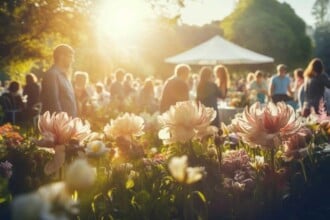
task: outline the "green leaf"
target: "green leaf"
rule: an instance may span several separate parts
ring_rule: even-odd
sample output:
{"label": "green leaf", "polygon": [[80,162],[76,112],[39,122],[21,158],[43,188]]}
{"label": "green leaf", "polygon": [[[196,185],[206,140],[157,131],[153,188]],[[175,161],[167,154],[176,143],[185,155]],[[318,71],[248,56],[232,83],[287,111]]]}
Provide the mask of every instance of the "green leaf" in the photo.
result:
{"label": "green leaf", "polygon": [[205,203],[207,202],[205,195],[201,192],[199,191],[193,191],[192,194],[198,196],[196,197],[200,198],[201,201]]}

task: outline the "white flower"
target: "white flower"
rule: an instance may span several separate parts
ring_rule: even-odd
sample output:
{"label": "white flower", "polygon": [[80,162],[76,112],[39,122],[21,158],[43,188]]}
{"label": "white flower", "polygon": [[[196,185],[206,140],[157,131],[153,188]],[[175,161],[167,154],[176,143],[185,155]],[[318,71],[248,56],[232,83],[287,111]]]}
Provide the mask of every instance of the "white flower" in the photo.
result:
{"label": "white flower", "polygon": [[69,189],[74,190],[72,189],[80,190],[88,188],[92,186],[96,179],[96,174],[95,169],[90,166],[86,160],[82,159],[77,159],[70,165],[66,173],[66,182]]}
{"label": "white flower", "polygon": [[217,128],[213,126],[210,126],[210,124],[216,116],[216,112],[214,109],[206,107],[200,103],[197,103],[193,101],[187,101],[183,102],[177,102],[175,106],[171,106],[169,110],[158,117],[159,120],[163,128],[159,132],[159,138],[164,140],[165,144],[168,144],[178,142],[184,143],[194,138],[201,138],[204,136],[216,133],[217,132]]}
{"label": "white flower", "polygon": [[200,180],[204,176],[205,172],[205,168],[203,167],[188,167],[187,161],[188,159],[189,158],[185,155],[181,157],[173,157],[169,162],[168,167],[171,174],[177,181],[182,183],[191,184]]}
{"label": "white flower", "polygon": [[160,112],[154,112],[156,113],[152,114],[146,112],[142,112],[141,114],[140,112],[140,116],[144,119],[145,125],[144,129],[147,131],[154,130],[152,129],[156,129],[158,130],[160,126],[159,123],[158,119],[159,113]]}
{"label": "white flower", "polygon": [[259,155],[255,156],[254,162],[250,162],[250,164],[254,169],[259,170],[263,168],[265,164],[264,159],[264,157],[262,156],[257,156]]}
{"label": "white flower", "polygon": [[31,220],[40,219],[40,214],[42,209],[44,205],[44,203],[41,198],[37,193],[30,193],[28,194],[21,195],[19,196],[14,198],[11,205],[12,219],[15,220],[22,220],[20,219]]}
{"label": "white flower", "polygon": [[187,167],[186,171],[187,177],[186,182],[187,184],[191,184],[200,180],[201,180],[205,172],[205,168],[203,167]]}
{"label": "white flower", "polygon": [[98,157],[103,155],[109,151],[108,147],[107,149],[103,141],[95,140],[90,142],[86,145],[85,151],[87,156]]}
{"label": "white flower", "polygon": [[186,170],[188,166],[187,162],[188,158],[185,154],[184,156],[180,157],[173,157],[169,162],[168,167],[171,174],[178,182],[182,182],[185,180],[186,174]]}
{"label": "white flower", "polygon": [[132,137],[136,136],[140,136],[143,134],[144,122],[143,118],[135,115],[133,114],[125,113],[124,115],[119,117],[114,120],[111,120],[110,123],[105,126],[104,129],[105,134],[109,137],[115,138],[120,137],[124,137],[130,140],[131,140]]}
{"label": "white flower", "polygon": [[30,220],[38,219],[57,220],[59,219],[64,220],[70,220],[69,214],[77,214],[79,210],[77,208],[77,201],[73,200],[66,186],[65,182],[57,182],[51,184],[40,187],[37,191],[31,193],[25,194],[19,196],[14,198],[11,205],[12,217],[13,220],[21,220],[19,219]]}

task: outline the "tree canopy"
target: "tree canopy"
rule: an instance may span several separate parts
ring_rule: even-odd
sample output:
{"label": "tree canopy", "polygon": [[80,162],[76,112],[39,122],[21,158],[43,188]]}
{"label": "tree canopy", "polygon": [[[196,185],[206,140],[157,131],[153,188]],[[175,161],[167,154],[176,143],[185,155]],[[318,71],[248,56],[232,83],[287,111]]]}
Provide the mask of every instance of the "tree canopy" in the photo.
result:
{"label": "tree canopy", "polygon": [[[0,68],[12,75],[21,71],[25,71],[33,66],[36,60],[50,61],[52,48],[59,42],[64,42],[71,43],[74,47],[79,42],[81,37],[80,33],[83,29],[88,33],[87,29],[88,9],[90,5],[90,1],[86,0],[77,1],[67,0],[56,0],[52,1],[36,0],[3,0],[0,4],[0,23],[1,27],[0,34]],[[19,62],[22,65],[14,65]]]}
{"label": "tree canopy", "polygon": [[221,23],[225,37],[234,42],[242,46],[263,54],[274,57],[276,63],[285,63],[293,67],[304,65],[310,58],[312,49],[310,40],[305,31],[306,26],[303,20],[297,16],[292,8],[287,3],[280,3],[275,0],[240,0],[237,5],[233,13],[224,19]]}

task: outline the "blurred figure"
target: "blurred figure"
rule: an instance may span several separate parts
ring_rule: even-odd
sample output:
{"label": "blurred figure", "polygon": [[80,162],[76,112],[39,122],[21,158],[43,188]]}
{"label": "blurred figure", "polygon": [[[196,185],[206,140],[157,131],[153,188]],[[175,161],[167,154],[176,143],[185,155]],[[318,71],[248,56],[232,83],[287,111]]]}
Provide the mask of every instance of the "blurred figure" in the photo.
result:
{"label": "blurred figure", "polygon": [[177,103],[176,102],[189,100],[189,89],[187,81],[188,80],[191,69],[189,65],[183,64],[179,64],[175,67],[175,71],[173,76],[172,76],[165,82],[160,102],[160,112],[162,113],[166,111],[170,108],[171,105],[175,105]]}
{"label": "blurred figure", "polygon": [[123,85],[124,95],[125,98],[129,97],[135,92],[135,88],[134,90],[132,83],[133,85],[133,75],[130,73],[126,73],[124,77]]}
{"label": "blurred figure", "polygon": [[213,125],[219,127],[220,123],[219,116],[218,106],[217,102],[218,98],[224,98],[224,97],[220,89],[215,83],[215,78],[211,68],[206,67],[202,67],[200,71],[200,79],[199,83],[197,87],[197,101],[199,101],[205,106],[213,108],[216,112],[216,118],[212,121],[211,125]]}
{"label": "blurred figure", "polygon": [[74,60],[74,51],[72,47],[66,44],[62,44],[55,47],[53,52],[53,56],[54,62],[53,66],[43,75],[41,90],[42,112],[50,111],[50,113],[57,112],[66,112],[69,116],[76,117],[77,115],[77,109],[75,96],[73,87],[70,81],[70,72],[72,64]]}
{"label": "blurred figure", "polygon": [[105,79],[105,83],[104,87],[106,91],[110,93],[111,91],[112,82],[113,80],[111,75],[107,76]]}
{"label": "blurred figure", "polygon": [[251,82],[249,86],[249,90],[247,91],[256,91],[256,100],[261,103],[265,103],[267,95],[267,86],[266,81],[265,81],[263,72],[262,72],[259,70],[258,69],[255,73],[255,79]]}
{"label": "blurred figure", "polygon": [[163,81],[159,79],[155,79],[157,80],[154,80],[154,84],[155,98],[159,101],[162,94],[163,86]]}
{"label": "blurred figure", "polygon": [[158,102],[156,98],[155,99],[155,94],[153,81],[148,79],[148,80],[145,81],[144,85],[141,90],[138,97],[138,106],[141,106],[142,110],[152,114],[153,113],[157,111],[159,106],[158,107]]}
{"label": "blurred figure", "polygon": [[83,117],[87,115],[89,111],[90,102],[91,98],[93,95],[93,91],[91,87],[88,87],[89,81],[89,75],[87,72],[77,71],[74,74],[73,84],[77,105],[78,117]]}
{"label": "blurred figure", "polygon": [[303,86],[304,82],[304,70],[300,68],[294,70],[294,80],[293,85],[294,99],[297,100],[297,98],[298,92],[301,86]]}
{"label": "blurred figure", "polygon": [[106,91],[105,92],[104,86],[101,82],[97,83],[95,87],[96,89],[96,102],[98,107],[106,107],[110,102],[110,93]]}
{"label": "blurred figure", "polygon": [[115,81],[113,82],[112,83],[111,87],[110,92],[112,99],[116,99],[121,100],[126,97],[123,95],[125,94],[124,90],[123,81],[125,74],[123,69],[117,69],[115,72]]}
{"label": "blurred figure", "polygon": [[249,89],[250,84],[254,81],[256,80],[256,74],[252,72],[251,72],[247,74],[245,86],[245,90],[248,91]]}
{"label": "blurred figure", "polygon": [[227,96],[227,92],[229,87],[230,87],[230,79],[228,71],[226,67],[222,65],[218,65],[214,67],[214,72],[216,76],[216,82],[218,86],[220,89],[221,93],[223,97],[223,99]]}
{"label": "blurred figure", "polygon": [[25,78],[26,84],[23,89],[23,95],[26,96],[27,96],[26,107],[27,119],[30,119],[39,114],[40,109],[37,108],[41,108],[35,105],[38,103],[40,103],[40,93],[41,89],[40,86],[37,81],[37,77],[32,73],[28,73]]}
{"label": "blurred figure", "polygon": [[302,99],[298,97],[302,94],[301,91],[302,91],[301,88],[303,87],[304,81],[304,70],[300,68],[294,70],[294,74],[293,89],[292,87],[293,93],[293,107],[296,109],[301,109],[302,105],[299,102],[299,100]]}
{"label": "blurred figure", "polygon": [[9,122],[15,124],[22,119],[22,113],[25,109],[25,108],[22,97],[19,93],[20,88],[20,84],[16,81],[11,81],[8,87],[8,91],[2,94],[0,98],[0,102],[3,110],[4,112],[4,117],[3,121],[4,123]]}
{"label": "blurred figure", "polygon": [[311,112],[311,108],[313,108],[317,114],[319,111],[319,103],[322,98],[324,98],[324,95],[325,87],[330,88],[330,80],[324,72],[324,68],[322,60],[318,58],[313,58],[315,59],[311,60],[308,66],[305,70],[304,74],[305,78],[304,93],[305,94],[303,108],[303,116],[307,117]]}
{"label": "blurred figure", "polygon": [[272,101],[275,103],[282,101],[286,102],[292,100],[292,99],[288,94],[292,95],[293,93],[290,86],[291,85],[291,81],[289,77],[287,75],[287,67],[283,64],[281,64],[277,66],[277,74],[272,77],[270,82],[269,91]]}

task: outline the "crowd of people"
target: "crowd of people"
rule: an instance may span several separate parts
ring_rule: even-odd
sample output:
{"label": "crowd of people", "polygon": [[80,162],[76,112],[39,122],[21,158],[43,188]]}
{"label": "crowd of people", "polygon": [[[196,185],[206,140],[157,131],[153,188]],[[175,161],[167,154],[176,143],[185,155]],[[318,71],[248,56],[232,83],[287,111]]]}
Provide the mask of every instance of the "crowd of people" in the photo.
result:
{"label": "crowd of people", "polygon": [[[121,68],[116,69],[113,74],[109,76],[102,82],[90,83],[88,72],[78,71],[71,74],[71,70],[75,55],[72,47],[63,43],[56,47],[53,52],[54,63],[48,71],[44,73],[40,82],[33,73],[27,74],[24,87],[16,81],[11,81],[7,87],[3,89],[0,101],[4,114],[3,122],[13,122],[13,112],[8,110],[16,109],[17,120],[29,121],[45,111],[56,112],[64,112],[73,117],[86,117],[98,108],[106,108],[116,102],[120,112],[120,105],[128,100],[135,103],[135,111],[152,113],[157,112],[164,113],[173,105],[180,101],[195,100],[218,111],[219,100],[224,100],[228,95],[228,91],[232,89],[229,74],[227,68],[221,64],[214,67],[202,67],[197,74],[193,74],[190,65],[180,64],[175,67],[173,75],[165,81],[153,78],[148,78],[143,81]],[[295,69],[291,78],[285,65],[281,64],[277,66],[277,73],[270,77],[266,77],[264,72],[258,70],[253,73],[249,73],[244,81],[237,81],[235,89],[241,91],[252,100],[249,104],[257,101],[263,104],[270,101],[275,103],[283,101],[291,105],[304,116],[308,116],[313,109],[318,113],[320,100],[324,99],[330,112],[330,89],[330,80],[324,69],[321,59],[314,58],[305,70],[301,69]],[[212,124],[218,127],[221,120],[218,113]]]}

